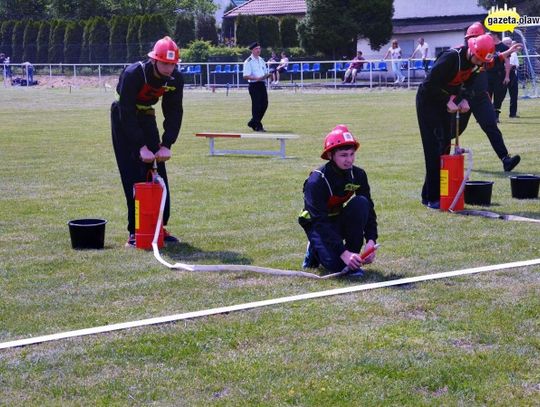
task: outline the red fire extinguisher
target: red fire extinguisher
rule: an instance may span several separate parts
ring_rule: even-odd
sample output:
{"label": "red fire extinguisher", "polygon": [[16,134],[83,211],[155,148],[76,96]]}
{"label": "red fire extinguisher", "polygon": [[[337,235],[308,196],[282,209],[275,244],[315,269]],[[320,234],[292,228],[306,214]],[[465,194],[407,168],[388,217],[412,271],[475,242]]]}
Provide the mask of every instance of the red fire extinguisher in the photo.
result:
{"label": "red fire extinguisher", "polygon": [[[134,184],[135,203],[135,237],[136,247],[142,249],[152,249],[152,243],[154,236],[159,213],[163,190],[162,186],[157,182],[154,176],[152,176],[152,181],[137,183]],[[164,238],[163,225],[160,225],[160,230],[157,243],[158,248],[162,248],[164,244]]]}
{"label": "red fire extinguisher", "polygon": [[458,211],[464,209],[464,197],[462,193],[453,208],[450,207],[457,194],[464,179],[464,157],[462,153],[463,151],[459,146],[459,110],[456,114],[456,137],[454,155],[442,155],[440,163],[440,211],[446,211],[450,210]]}

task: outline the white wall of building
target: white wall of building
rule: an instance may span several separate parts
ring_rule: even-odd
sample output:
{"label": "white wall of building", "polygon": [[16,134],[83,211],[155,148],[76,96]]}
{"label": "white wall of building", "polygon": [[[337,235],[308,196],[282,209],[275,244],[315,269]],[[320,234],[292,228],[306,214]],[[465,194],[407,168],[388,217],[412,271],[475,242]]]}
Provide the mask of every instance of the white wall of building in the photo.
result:
{"label": "white wall of building", "polygon": [[[454,47],[464,43],[464,33],[461,29],[457,31],[449,31],[437,33],[424,33],[397,35],[391,39],[397,39],[399,44],[402,49],[403,58],[409,58],[412,53],[418,44],[417,41],[422,36],[429,46],[428,54],[430,58],[434,58],[436,48],[449,47]],[[391,44],[390,42],[382,47],[381,47],[380,51],[371,50],[369,43],[366,39],[360,39],[357,44],[357,50],[361,50],[365,59],[378,59],[383,58]],[[418,59],[418,54],[414,57]]]}

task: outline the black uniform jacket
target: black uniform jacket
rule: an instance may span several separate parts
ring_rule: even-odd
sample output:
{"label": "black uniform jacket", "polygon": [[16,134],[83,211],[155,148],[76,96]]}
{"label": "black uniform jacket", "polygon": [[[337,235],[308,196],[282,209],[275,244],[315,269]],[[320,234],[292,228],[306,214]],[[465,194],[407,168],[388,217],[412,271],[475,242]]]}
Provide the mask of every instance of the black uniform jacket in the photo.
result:
{"label": "black uniform jacket", "polygon": [[170,78],[159,78],[155,75],[153,64],[149,61],[139,62],[129,65],[120,76],[117,88],[117,100],[123,132],[134,150],[140,149],[143,145],[147,145],[150,150],[156,151],[159,144],[159,135],[151,134],[155,132],[144,129],[143,121],[137,119],[139,115],[155,115],[153,107],[162,97],[162,109],[164,117],[163,127],[164,131],[161,141],[161,145],[170,148],[177,138],[180,130],[183,114],[182,102],[184,81],[180,72],[175,68]]}
{"label": "black uniform jacket", "polygon": [[463,92],[463,86],[470,88],[474,78],[473,73],[480,69],[468,60],[467,55],[468,47],[462,47],[460,48],[453,48],[445,51],[438,57],[429,73],[419,88],[418,94],[431,101],[437,103],[447,103],[451,95],[458,95],[462,98],[467,98],[467,94]]}
{"label": "black uniform jacket", "polygon": [[335,218],[340,212],[346,202],[354,195],[363,195],[370,204],[369,216],[364,232],[365,241],[371,240],[376,241],[378,236],[376,215],[370,193],[370,189],[366,172],[361,168],[353,166],[351,170],[340,170],[332,161],[312,172],[304,184],[304,219],[299,220],[303,227],[313,227],[326,245],[337,248],[341,253],[344,249],[343,239],[336,227]]}

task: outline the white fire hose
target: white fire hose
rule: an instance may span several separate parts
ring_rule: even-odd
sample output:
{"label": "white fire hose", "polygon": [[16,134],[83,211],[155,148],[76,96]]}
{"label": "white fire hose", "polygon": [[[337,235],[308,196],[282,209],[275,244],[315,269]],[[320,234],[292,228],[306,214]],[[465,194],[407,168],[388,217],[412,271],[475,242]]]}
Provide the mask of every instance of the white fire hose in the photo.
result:
{"label": "white fire hose", "polygon": [[466,183],[469,179],[472,171],[473,165],[473,155],[472,150],[464,148],[460,148],[459,146],[456,146],[456,153],[462,154],[467,152],[467,160],[468,164],[467,169],[462,182],[449,208],[449,212],[455,212],[453,210],[464,191]]}

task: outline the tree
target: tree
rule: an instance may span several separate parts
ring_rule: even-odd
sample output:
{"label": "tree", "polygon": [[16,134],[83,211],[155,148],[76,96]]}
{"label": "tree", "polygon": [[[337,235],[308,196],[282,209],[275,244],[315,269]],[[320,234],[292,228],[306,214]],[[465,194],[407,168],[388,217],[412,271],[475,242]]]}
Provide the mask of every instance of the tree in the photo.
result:
{"label": "tree", "polygon": [[90,20],[81,21],[82,31],[82,39],[80,55],[79,62],[83,64],[89,63],[90,59],[89,52],[89,38],[92,22],[91,18]]}
{"label": "tree", "polygon": [[[390,40],[393,30],[392,19],[394,11],[393,4],[393,0],[357,0],[352,2],[351,13],[357,35],[355,41],[359,37],[363,37],[368,39],[370,43],[370,47],[375,50],[378,50]],[[356,52],[356,43],[354,49]]]}
{"label": "tree", "polygon": [[208,41],[213,45],[217,45],[218,41],[215,18],[213,16],[203,15],[199,15],[196,20],[196,38],[200,40],[204,40]]}
{"label": "tree", "polygon": [[163,16],[159,14],[155,14],[153,15],[147,15],[143,17],[139,30],[139,42],[140,46],[139,53],[141,56],[146,54],[151,51],[156,41],[169,34],[166,22]]}
{"label": "tree", "polygon": [[110,26],[109,55],[109,62],[113,63],[116,62],[126,62],[127,48],[126,41],[129,22],[129,18],[125,16],[115,16],[111,19]]}
{"label": "tree", "polygon": [[277,18],[268,16],[262,16],[257,18],[258,38],[261,44],[265,47],[276,47],[280,45],[279,28],[279,21]]}
{"label": "tree", "polygon": [[23,40],[24,30],[26,25],[25,21],[20,20],[15,23],[13,28],[12,39],[12,45],[11,63],[23,63]]}
{"label": "tree", "polygon": [[66,23],[64,20],[58,20],[52,23],[51,29],[51,33],[49,43],[49,56],[48,58],[50,63],[62,63],[64,58],[63,52],[64,48],[64,42]]}
{"label": "tree", "polygon": [[29,20],[26,25],[23,36],[23,56],[22,60],[27,61],[36,62],[37,58],[37,36],[39,31],[40,23],[36,21]]}
{"label": "tree", "polygon": [[281,21],[280,27],[280,31],[281,45],[285,48],[298,47],[299,45],[298,34],[297,29],[298,19],[293,16],[285,16]]}
{"label": "tree", "polygon": [[196,40],[191,43],[189,49],[190,61],[197,62],[206,62],[209,57],[211,44],[207,41],[200,40]]}
{"label": "tree", "polygon": [[195,39],[195,21],[193,15],[187,13],[183,13],[177,15],[174,34],[174,39],[178,46],[182,48],[187,48],[190,43]]}
{"label": "tree", "polygon": [[127,48],[127,61],[132,62],[136,61],[141,58],[139,43],[139,31],[142,21],[142,16],[132,16],[129,22],[126,40]]}
{"label": "tree", "polygon": [[297,25],[301,44],[309,52],[315,52],[320,51],[335,59],[344,55],[350,55],[355,51],[357,38],[361,36],[368,39],[372,49],[378,49],[390,39],[392,31],[393,0],[307,0],[307,12],[305,18]]}
{"label": "tree", "polygon": [[84,22],[80,21],[73,21],[68,23],[67,23],[64,40],[64,61],[67,63],[78,63],[80,60],[82,45],[83,36]]}
{"label": "tree", "polygon": [[242,46],[246,46],[254,41],[258,41],[258,33],[256,21],[256,16],[251,16],[239,15],[237,18],[237,22],[236,37],[237,45]]}
{"label": "tree", "polygon": [[30,1],[26,0],[4,0],[0,2],[0,20],[11,20],[32,19],[36,20],[41,19],[46,15],[46,11],[48,0],[34,0]]}
{"label": "tree", "polygon": [[182,12],[191,14],[196,17],[201,16],[211,16],[217,11],[218,7],[212,0],[180,0],[178,3],[177,12]]}
{"label": "tree", "polygon": [[[223,18],[222,23],[222,34],[223,38],[230,38],[228,39],[234,38],[234,19],[232,18]],[[224,14],[236,7],[232,2],[224,9]]]}
{"label": "tree", "polygon": [[48,54],[50,33],[50,25],[49,21],[40,21],[40,24],[36,41],[37,43],[37,52],[36,61],[40,63],[45,63],[49,62],[48,58]]}
{"label": "tree", "polygon": [[12,42],[13,28],[16,22],[13,20],[3,21],[0,27],[2,41],[0,44],[0,52],[3,52],[7,56],[11,57],[12,53]]}
{"label": "tree", "polygon": [[70,20],[82,20],[97,16],[109,17],[111,14],[112,2],[108,0],[48,0],[51,17],[59,19]]}
{"label": "tree", "polygon": [[89,63],[104,63],[108,62],[109,27],[108,22],[104,17],[94,17],[91,23],[88,37],[89,59]]}
{"label": "tree", "polygon": [[124,15],[128,16],[152,14],[171,14],[177,7],[177,0],[140,0],[136,1],[130,0],[118,0],[113,2],[109,0],[111,4],[111,9],[112,15]]}

